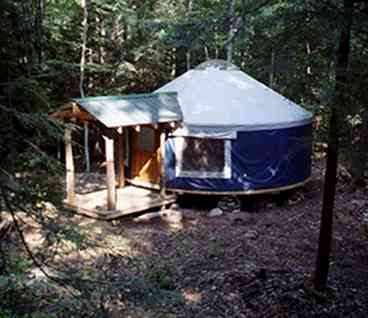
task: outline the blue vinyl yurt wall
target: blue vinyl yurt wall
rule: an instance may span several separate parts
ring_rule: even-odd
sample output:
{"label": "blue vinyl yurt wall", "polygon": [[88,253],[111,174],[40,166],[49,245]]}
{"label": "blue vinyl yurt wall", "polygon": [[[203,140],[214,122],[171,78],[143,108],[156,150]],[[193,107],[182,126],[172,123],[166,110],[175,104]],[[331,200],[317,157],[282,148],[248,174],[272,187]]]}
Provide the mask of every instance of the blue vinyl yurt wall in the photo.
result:
{"label": "blue vinyl yurt wall", "polygon": [[176,159],[175,142],[178,138],[173,136],[168,139],[166,146],[166,184],[168,188],[195,191],[226,192],[232,191],[241,192],[250,192],[254,190],[280,188],[300,183],[309,178],[311,171],[312,128],[310,124],[304,126],[274,130],[268,130],[245,132],[238,132],[238,138],[231,140],[231,174],[230,178],[205,178],[193,176],[178,177],[176,173]]}

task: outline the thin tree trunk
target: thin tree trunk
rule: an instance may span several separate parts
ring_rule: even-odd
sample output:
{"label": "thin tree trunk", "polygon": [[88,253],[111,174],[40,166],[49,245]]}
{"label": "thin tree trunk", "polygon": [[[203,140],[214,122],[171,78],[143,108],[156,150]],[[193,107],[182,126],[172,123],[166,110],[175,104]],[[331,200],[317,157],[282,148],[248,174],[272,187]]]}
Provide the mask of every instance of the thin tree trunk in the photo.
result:
{"label": "thin tree trunk", "polygon": [[[85,67],[86,53],[87,47],[87,43],[88,21],[88,16],[89,0],[82,0],[81,4],[83,9],[83,19],[82,24],[83,28],[82,37],[82,48],[80,64],[80,81],[79,85],[81,98],[85,98],[84,90],[83,85],[84,87]],[[84,125],[84,144],[86,167],[86,172],[89,173],[90,171],[89,144],[88,146],[88,125],[86,122]]]}
{"label": "thin tree trunk", "polygon": [[269,87],[272,88],[274,87],[274,78],[275,62],[275,52],[273,48],[271,51],[271,61],[270,65],[269,80]]}
{"label": "thin tree trunk", "polygon": [[[329,137],[325,178],[322,210],[321,215],[321,221],[317,259],[314,278],[314,285],[317,290],[322,290],[326,288],[328,277],[331,249],[334,203],[336,189],[337,175],[339,128],[340,123],[339,112],[346,106],[347,96],[347,91],[346,87],[350,48],[351,28],[353,16],[353,5],[352,0],[344,0],[344,23],[341,32],[337,59],[335,85],[335,96],[331,112],[329,132]],[[337,104],[340,107],[337,109]]]}
{"label": "thin tree trunk", "polygon": [[189,70],[191,69],[191,54],[190,49],[187,49],[186,54],[186,69]]}
{"label": "thin tree trunk", "polygon": [[308,61],[306,69],[306,73],[307,75],[311,75],[312,73],[312,68],[310,64],[311,56],[311,50],[310,43],[308,42],[306,42],[306,49],[308,60]]}
{"label": "thin tree trunk", "polygon": [[[191,49],[189,48],[187,48],[186,55],[186,69],[189,70],[190,70],[191,66]],[[189,0],[188,3],[187,14],[187,18],[189,18],[192,12],[193,4],[193,0]]]}
{"label": "thin tree trunk", "polygon": [[36,13],[36,17],[35,21],[36,27],[36,41],[35,45],[37,53],[38,60],[38,64],[41,65],[43,61],[43,25],[44,5],[44,0],[37,0]]}
{"label": "thin tree trunk", "polygon": [[79,82],[80,94],[83,99],[85,97],[83,85],[84,85],[85,67],[86,54],[87,46],[87,42],[88,22],[88,14],[89,14],[88,10],[89,0],[81,0],[81,5],[83,9],[83,16],[82,25],[83,29],[82,34],[82,47],[80,63],[80,84]]}
{"label": "thin tree trunk", "polygon": [[106,55],[105,44],[106,31],[105,27],[104,18],[102,17],[103,18],[96,17],[96,22],[98,29],[99,32],[98,32],[101,38],[102,42],[100,45],[99,52],[99,62],[100,64],[104,64]]}
{"label": "thin tree trunk", "polygon": [[352,173],[354,186],[357,187],[363,187],[366,185],[365,178],[365,170],[367,165],[368,149],[368,110],[364,110],[362,117],[362,126],[360,129],[359,137],[359,141],[357,142],[355,151],[353,151]]}
{"label": "thin tree trunk", "polygon": [[170,53],[171,55],[171,78],[175,78],[176,77],[177,69],[177,50],[176,48],[172,48]]}
{"label": "thin tree trunk", "polygon": [[226,49],[227,61],[231,63],[232,62],[233,52],[233,41],[234,29],[233,24],[235,9],[235,0],[229,0],[229,8],[228,15],[230,22],[228,38],[229,43],[228,44]]}
{"label": "thin tree trunk", "polygon": [[337,175],[338,151],[338,118],[336,108],[333,106],[329,124],[329,133],[327,158],[322,209],[321,216],[321,220],[318,250],[314,281],[314,285],[317,290],[321,290],[325,288],[327,283],[329,268],[331,248],[333,219],[334,203],[336,189]]}
{"label": "thin tree trunk", "polygon": [[84,124],[84,143],[86,167],[86,172],[89,173],[90,173],[90,160],[89,143],[89,129],[88,124],[86,121]]}
{"label": "thin tree trunk", "polygon": [[209,54],[208,47],[206,46],[204,46],[204,50],[206,62],[207,61],[209,60]]}

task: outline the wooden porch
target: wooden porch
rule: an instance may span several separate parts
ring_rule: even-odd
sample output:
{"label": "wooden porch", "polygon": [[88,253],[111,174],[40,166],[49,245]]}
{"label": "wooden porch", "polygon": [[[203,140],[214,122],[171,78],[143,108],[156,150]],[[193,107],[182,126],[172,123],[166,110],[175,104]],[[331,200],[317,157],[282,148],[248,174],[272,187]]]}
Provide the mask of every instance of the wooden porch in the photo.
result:
{"label": "wooden porch", "polygon": [[161,207],[176,201],[176,196],[172,194],[161,195],[159,191],[142,188],[131,185],[124,186],[126,187],[116,189],[116,209],[108,209],[106,197],[107,197],[107,189],[100,190],[87,193],[77,193],[75,199],[75,204],[66,204],[71,208],[84,215],[98,219],[105,220],[110,220],[135,213],[144,211],[152,208]]}
{"label": "wooden porch", "polygon": [[[93,97],[73,100],[51,116],[75,124],[84,123],[85,141],[86,169],[89,173],[88,124],[96,125],[100,130],[105,142],[105,159],[106,174],[101,184],[105,183],[105,189],[99,188],[84,194],[76,191],[76,176],[73,152],[72,127],[68,126],[65,129],[66,199],[66,204],[80,213],[99,219],[109,220],[133,213],[140,212],[155,207],[164,206],[175,201],[175,195],[166,193],[165,166],[165,144],[168,132],[176,128],[182,120],[182,114],[177,100],[176,93],[156,93],[125,96]],[[159,190],[152,190],[131,185],[125,175],[125,168],[129,169],[130,175],[144,181],[152,181]],[[130,136],[133,136],[132,141],[127,143],[125,136],[130,140]],[[130,148],[129,155],[125,150]],[[147,134],[148,130],[152,134]]]}

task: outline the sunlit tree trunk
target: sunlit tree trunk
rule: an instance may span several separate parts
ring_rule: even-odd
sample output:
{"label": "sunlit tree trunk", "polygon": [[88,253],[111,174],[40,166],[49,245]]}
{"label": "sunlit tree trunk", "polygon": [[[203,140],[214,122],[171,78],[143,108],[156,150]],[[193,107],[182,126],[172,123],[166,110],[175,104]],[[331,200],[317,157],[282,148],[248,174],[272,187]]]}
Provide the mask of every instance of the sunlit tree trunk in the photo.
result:
{"label": "sunlit tree trunk", "polygon": [[208,47],[206,46],[204,46],[204,50],[206,62],[207,61],[209,60],[209,54]]}
{"label": "sunlit tree trunk", "polygon": [[314,279],[314,285],[316,289],[321,290],[326,288],[328,276],[330,259],[332,235],[333,216],[337,177],[338,152],[339,136],[338,132],[341,120],[339,112],[341,108],[346,107],[347,95],[347,91],[346,87],[350,48],[351,28],[353,16],[353,4],[352,0],[344,0],[344,22],[341,30],[336,67],[335,88],[335,95],[332,107],[330,120],[327,158],[325,178],[322,210],[317,260],[316,265]]}

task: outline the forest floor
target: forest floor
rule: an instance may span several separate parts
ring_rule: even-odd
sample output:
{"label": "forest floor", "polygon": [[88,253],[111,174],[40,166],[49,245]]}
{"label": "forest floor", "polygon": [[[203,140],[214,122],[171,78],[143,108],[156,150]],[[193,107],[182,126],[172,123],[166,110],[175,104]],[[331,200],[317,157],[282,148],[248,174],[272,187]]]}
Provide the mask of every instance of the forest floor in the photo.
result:
{"label": "forest floor", "polygon": [[[112,222],[98,221],[67,212],[59,213],[57,220],[78,233],[74,240],[60,240],[55,248],[51,246],[45,251],[45,238],[38,228],[28,225],[24,227],[26,238],[31,248],[44,257],[47,262],[75,273],[82,273],[92,288],[83,294],[85,306],[80,306],[80,317],[94,317],[103,312],[106,317],[308,317],[368,317],[368,232],[363,225],[368,209],[368,189],[351,192],[349,184],[339,177],[334,222],[334,233],[328,290],[322,293],[316,291],[310,286],[315,265],[320,218],[324,162],[314,161],[311,181],[302,189],[293,192],[281,207],[273,202],[273,195],[263,199],[253,211],[225,211],[221,216],[209,217],[209,211],[212,203],[190,198],[157,217],[142,216],[125,218]],[[47,301],[38,305],[51,313],[56,306]],[[43,276],[34,268],[30,277],[34,280]],[[59,302],[63,299],[59,294]]]}

